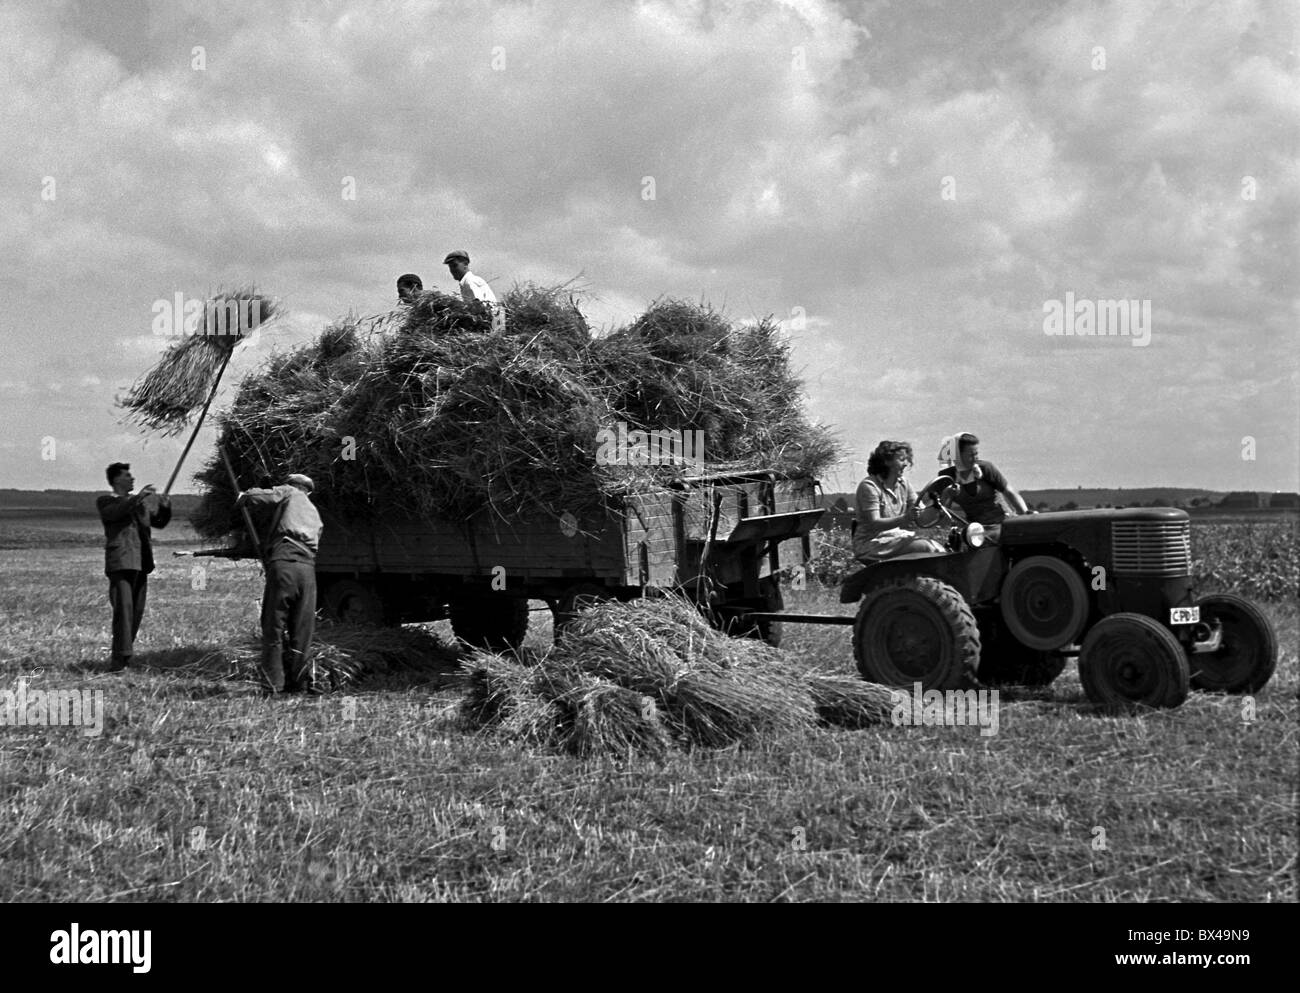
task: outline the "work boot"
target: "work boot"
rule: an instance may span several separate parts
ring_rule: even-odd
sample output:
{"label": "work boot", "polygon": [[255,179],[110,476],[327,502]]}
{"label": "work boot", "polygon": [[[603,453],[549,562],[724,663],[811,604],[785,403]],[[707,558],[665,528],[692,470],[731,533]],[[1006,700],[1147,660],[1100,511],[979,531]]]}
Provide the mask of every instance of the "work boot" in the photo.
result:
{"label": "work boot", "polygon": [[124,670],[130,665],[131,655],[122,656],[114,655],[111,659],[107,672],[119,672]]}

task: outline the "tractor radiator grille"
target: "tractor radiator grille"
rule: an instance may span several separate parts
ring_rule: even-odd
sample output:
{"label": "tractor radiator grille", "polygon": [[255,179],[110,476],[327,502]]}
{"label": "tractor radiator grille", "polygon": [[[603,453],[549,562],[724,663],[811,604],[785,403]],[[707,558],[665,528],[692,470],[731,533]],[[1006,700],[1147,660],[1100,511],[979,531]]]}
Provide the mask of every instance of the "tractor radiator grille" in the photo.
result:
{"label": "tractor radiator grille", "polygon": [[1116,574],[1159,576],[1172,576],[1189,575],[1191,569],[1190,522],[1125,521],[1112,523],[1113,568]]}

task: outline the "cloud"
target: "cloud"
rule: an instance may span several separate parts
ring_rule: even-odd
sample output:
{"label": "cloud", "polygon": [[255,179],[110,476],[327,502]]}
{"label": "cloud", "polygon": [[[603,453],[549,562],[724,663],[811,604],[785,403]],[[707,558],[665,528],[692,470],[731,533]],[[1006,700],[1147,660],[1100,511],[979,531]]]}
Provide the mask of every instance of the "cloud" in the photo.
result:
{"label": "cloud", "polygon": [[[453,17],[436,3],[343,4],[284,11],[242,0],[215,6],[161,3],[0,6],[0,55],[12,69],[0,129],[14,136],[0,169],[14,202],[0,239],[6,308],[0,332],[31,344],[5,353],[6,381],[103,381],[82,391],[81,433],[110,438],[111,392],[144,371],[162,346],[145,337],[152,300],[252,281],[286,299],[290,313],[272,333],[243,347],[233,374],[350,310],[372,312],[391,303],[395,274],[415,270],[429,286],[451,287],[441,255],[461,246],[500,291],[517,279],[558,281],[585,274],[596,324],[624,323],[661,294],[722,303],[734,317],[804,315],[793,355],[809,381],[811,409],[857,441],[888,430],[932,446],[954,421],[980,422],[1027,485],[1060,483],[1063,425],[1098,474],[1119,472],[1128,483],[1197,480],[1177,444],[1190,433],[1220,454],[1232,450],[1239,419],[1282,443],[1295,440],[1294,254],[1300,197],[1295,65],[1285,7],[1229,0],[1210,19],[1191,9],[1108,3],[699,2],[472,4]],[[1042,303],[1064,295],[1151,299],[1156,321],[1150,348],[1042,335]],[[1259,469],[1282,487],[1297,475],[1295,452]],[[20,427],[35,414],[7,391],[0,414]],[[57,198],[41,199],[45,176],[55,178]]]}

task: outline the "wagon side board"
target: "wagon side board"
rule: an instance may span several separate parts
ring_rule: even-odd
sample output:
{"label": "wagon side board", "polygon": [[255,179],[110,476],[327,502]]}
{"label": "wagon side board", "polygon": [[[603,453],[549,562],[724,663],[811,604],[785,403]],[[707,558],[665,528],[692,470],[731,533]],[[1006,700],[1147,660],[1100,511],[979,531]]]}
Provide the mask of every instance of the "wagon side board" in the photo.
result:
{"label": "wagon side board", "polygon": [[578,519],[575,526],[550,518],[536,517],[507,522],[493,519],[464,526],[436,518],[411,518],[382,522],[345,522],[327,517],[316,564],[319,573],[368,573],[492,578],[503,570],[508,582],[569,577],[598,578],[620,584],[627,571],[622,517],[612,513]]}
{"label": "wagon side board", "polygon": [[[451,583],[484,581],[504,575],[510,589],[557,590],[580,580],[627,588],[691,587],[698,583],[702,558],[712,581],[728,586],[743,580],[747,587],[780,568],[778,543],[791,536],[790,515],[812,513],[818,502],[812,479],[778,480],[771,474],[751,473],[747,477],[627,493],[578,516],[528,515],[506,521],[485,512],[464,523],[431,517],[403,516],[345,519],[322,507],[324,527],[316,571],[333,576],[407,577],[445,588]],[[807,553],[807,536],[794,551]]]}

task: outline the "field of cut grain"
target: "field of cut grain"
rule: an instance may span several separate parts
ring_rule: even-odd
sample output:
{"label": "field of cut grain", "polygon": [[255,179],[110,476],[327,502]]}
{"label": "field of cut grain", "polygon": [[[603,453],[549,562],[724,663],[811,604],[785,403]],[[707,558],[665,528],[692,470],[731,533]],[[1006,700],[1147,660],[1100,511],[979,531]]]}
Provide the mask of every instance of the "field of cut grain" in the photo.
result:
{"label": "field of cut grain", "polygon": [[[1100,717],[1086,704],[1072,666],[1049,690],[1002,694],[998,734],[982,736],[978,727],[910,727],[777,735],[753,747],[671,753],[663,760],[600,761],[541,754],[467,732],[454,719],[462,691],[435,672],[397,674],[343,696],[263,701],[245,684],[169,668],[199,648],[244,640],[255,632],[261,573],[254,564],[176,559],[163,550],[138,651],[148,667],[115,676],[94,671],[106,662],[108,616],[101,553],[94,543],[0,549],[0,687],[102,689],[107,718],[99,736],[68,727],[0,727],[0,900],[805,900],[1283,901],[1296,899],[1297,607],[1293,597],[1265,603],[1283,646],[1279,671],[1248,712],[1241,699],[1194,694],[1181,709],[1135,717]],[[792,661],[850,674],[849,628],[788,627],[786,645]],[[841,612],[834,590],[787,591],[789,609]],[[549,616],[541,611],[528,643],[541,648],[549,637]]]}

